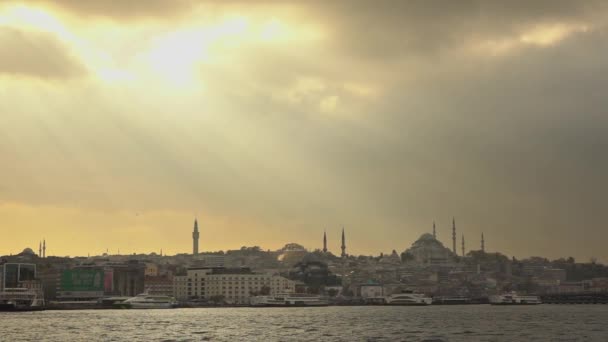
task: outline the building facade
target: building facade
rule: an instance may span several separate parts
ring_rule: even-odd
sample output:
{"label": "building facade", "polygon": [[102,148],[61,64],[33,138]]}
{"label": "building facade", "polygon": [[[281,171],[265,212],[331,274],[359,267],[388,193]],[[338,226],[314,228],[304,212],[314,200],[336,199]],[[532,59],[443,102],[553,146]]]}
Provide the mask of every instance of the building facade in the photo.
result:
{"label": "building facade", "polygon": [[199,299],[211,300],[216,299],[224,301],[230,304],[249,304],[249,300],[252,295],[261,294],[273,294],[289,292],[295,292],[295,282],[281,276],[266,274],[253,273],[250,269],[244,268],[233,269],[221,268],[212,268],[204,267],[202,268],[194,268],[188,269],[186,275],[178,276],[174,276],[174,295],[178,300]]}

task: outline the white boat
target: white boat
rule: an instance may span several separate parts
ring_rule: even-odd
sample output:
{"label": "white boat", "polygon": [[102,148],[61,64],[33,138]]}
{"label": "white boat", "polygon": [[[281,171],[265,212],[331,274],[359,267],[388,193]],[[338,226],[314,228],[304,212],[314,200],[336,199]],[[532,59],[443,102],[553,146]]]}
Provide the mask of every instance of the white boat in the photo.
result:
{"label": "white boat", "polygon": [[169,296],[159,295],[152,295],[145,293],[143,293],[133,297],[125,300],[119,303],[116,303],[116,305],[123,308],[142,309],[164,309],[175,308],[178,304],[175,298]]}
{"label": "white boat", "polygon": [[40,289],[28,288],[13,288],[13,289],[2,291],[0,293],[0,311],[33,311],[44,310],[45,304],[42,292]]}
{"label": "white boat", "polygon": [[514,292],[510,293],[490,296],[489,299],[490,304],[495,305],[536,305],[542,303],[541,299],[537,296],[529,295],[519,295]]}
{"label": "white boat", "polygon": [[276,307],[301,306],[301,307],[314,306],[328,306],[328,301],[324,298],[318,295],[306,294],[300,294],[287,293],[283,294],[252,296],[250,299],[251,306]]}
{"label": "white boat", "polygon": [[406,305],[419,306],[428,305],[432,304],[432,298],[428,297],[423,294],[410,292],[406,292],[400,293],[390,295],[385,297],[385,303],[388,305]]}

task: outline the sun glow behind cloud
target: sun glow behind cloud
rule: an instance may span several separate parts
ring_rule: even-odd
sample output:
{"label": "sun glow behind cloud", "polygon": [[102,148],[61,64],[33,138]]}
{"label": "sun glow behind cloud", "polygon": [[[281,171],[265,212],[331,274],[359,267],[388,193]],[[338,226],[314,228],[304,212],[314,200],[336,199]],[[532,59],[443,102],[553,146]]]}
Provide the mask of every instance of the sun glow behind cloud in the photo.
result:
{"label": "sun glow behind cloud", "polygon": [[[123,30],[92,24],[82,30],[70,27],[71,21],[65,23],[52,13],[42,9],[20,5],[9,5],[0,8],[0,26],[12,27],[43,32],[53,35],[68,47],[71,52],[87,69],[92,77],[107,85],[150,86],[152,82],[184,90],[195,91],[208,81],[197,71],[200,65],[224,65],[238,61],[246,62],[246,56],[242,56],[239,50],[244,47],[249,48],[257,44],[283,44],[301,41],[319,41],[323,36],[319,28],[312,25],[293,26],[276,17],[255,13],[246,16],[236,13],[228,13],[202,22],[196,17],[184,18],[177,27],[158,23],[156,29],[148,30]],[[125,49],[124,44],[137,43],[135,48]]]}

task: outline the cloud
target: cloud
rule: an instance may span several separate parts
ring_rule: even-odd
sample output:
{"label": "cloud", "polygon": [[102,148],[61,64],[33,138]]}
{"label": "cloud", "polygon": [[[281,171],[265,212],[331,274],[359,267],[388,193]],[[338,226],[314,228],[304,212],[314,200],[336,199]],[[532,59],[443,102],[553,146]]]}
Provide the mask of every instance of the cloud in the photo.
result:
{"label": "cloud", "polygon": [[[321,39],[291,39],[287,42],[251,41],[234,33],[206,46],[207,59],[191,61],[193,89],[176,89],[152,77],[138,84],[136,68],[133,83],[98,85],[60,91],[8,88],[0,106],[10,106],[12,112],[2,117],[13,125],[0,125],[0,156],[5,166],[0,200],[40,205],[56,205],[108,211],[179,211],[183,220],[201,208],[211,216],[240,218],[229,230],[258,236],[284,234],[285,239],[313,239],[322,228],[346,224],[352,253],[374,253],[378,250],[404,249],[436,219],[440,228],[440,238],[447,242],[447,226],[453,214],[469,242],[483,230],[490,248],[520,257],[532,253],[558,257],[569,253],[585,258],[591,253],[605,259],[606,232],[600,230],[605,204],[607,161],[605,77],[608,71],[604,2],[545,1],[375,2],[366,1],[324,2],[295,2],[293,11],[282,17],[274,2],[229,2],[229,7],[252,16],[249,28],[272,17],[288,27],[309,26],[319,30]],[[123,20],[110,38],[119,46],[129,46],[124,60],[146,59],[145,42],[155,42],[157,26],[137,33],[121,42],[121,33],[141,24],[126,19],[150,17],[163,18],[163,7],[117,12],[126,2],[62,3],[83,16],[108,16]],[[211,27],[227,9],[217,2],[218,12],[188,19]],[[249,10],[262,3],[275,9],[268,12]],[[163,63],[171,75],[178,63]],[[167,55],[177,54],[178,49],[170,48]],[[116,215],[112,225],[124,219]]]}
{"label": "cloud", "polygon": [[85,69],[74,57],[70,55],[68,48],[64,45],[52,35],[42,32],[26,31],[10,28],[0,27],[0,46],[2,46],[2,52],[0,55],[0,74],[15,76],[21,76],[52,80],[53,79],[68,79],[78,77],[86,73]]}
{"label": "cloud", "polygon": [[435,1],[385,1],[375,2],[354,0],[346,2],[307,2],[307,9],[315,19],[323,23],[333,33],[333,42],[343,53],[351,58],[366,59],[388,62],[404,58],[438,58],[447,51],[477,42],[500,41],[513,36],[522,36],[525,40],[546,41],[549,33],[563,35],[561,31],[539,32],[538,26],[562,27],[585,24],[589,21],[603,20],[602,15],[608,7],[604,1],[573,2],[569,1],[536,1],[532,3],[525,1],[480,1],[474,0],[453,2]]}
{"label": "cloud", "polygon": [[27,4],[39,4],[43,6],[61,10],[77,16],[107,18],[112,19],[124,20],[136,18],[167,18],[182,14],[192,8],[196,1],[192,0],[162,0],[128,1],[100,0],[91,1],[71,0],[30,0]]}

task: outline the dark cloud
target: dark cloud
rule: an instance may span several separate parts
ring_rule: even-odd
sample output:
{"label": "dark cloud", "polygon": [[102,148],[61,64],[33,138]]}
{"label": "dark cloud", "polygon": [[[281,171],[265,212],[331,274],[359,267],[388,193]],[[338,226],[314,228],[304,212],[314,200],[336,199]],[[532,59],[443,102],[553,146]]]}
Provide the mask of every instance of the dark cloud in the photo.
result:
{"label": "dark cloud", "polygon": [[385,62],[398,58],[410,57],[435,58],[447,50],[474,40],[506,37],[539,24],[562,22],[569,23],[589,20],[606,12],[608,5],[603,1],[587,1],[583,2],[563,1],[482,1],[476,0],[454,1],[404,1],[394,0],[374,1],[357,0],[349,1],[305,2],[312,18],[319,20],[329,27],[333,35],[332,43],[351,58],[369,58]]}
{"label": "dark cloud", "polygon": [[84,67],[72,56],[64,45],[52,35],[47,33],[39,32],[22,31],[17,29],[7,28],[0,28],[0,46],[2,46],[2,53],[0,53],[0,74],[5,74],[17,76],[23,76],[47,79],[67,79],[77,77],[83,75],[85,71]]}

